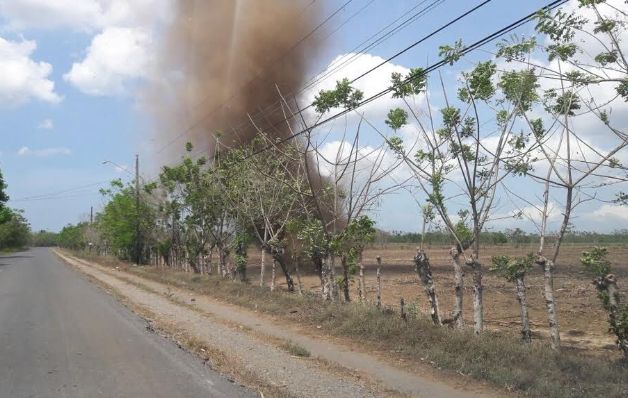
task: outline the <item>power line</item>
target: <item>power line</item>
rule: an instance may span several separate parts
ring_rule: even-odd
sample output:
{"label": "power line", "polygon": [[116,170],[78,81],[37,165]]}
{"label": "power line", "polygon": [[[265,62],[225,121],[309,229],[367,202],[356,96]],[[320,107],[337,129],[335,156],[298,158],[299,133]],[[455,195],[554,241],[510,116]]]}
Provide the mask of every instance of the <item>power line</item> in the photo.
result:
{"label": "power line", "polygon": [[[310,88],[329,78],[334,73],[343,69],[359,59],[359,57],[395,35],[430,12],[447,0],[434,0],[427,6],[423,8],[405,20],[398,26],[387,32],[382,36],[378,38],[376,37],[395,24],[409,13],[411,13],[429,0],[424,0],[408,10],[399,17],[377,32],[353,48],[346,57],[342,58],[315,75],[310,79],[295,93],[290,93],[285,96],[295,98]],[[274,113],[281,109],[282,104],[280,99],[251,116],[254,120],[264,113]],[[235,128],[238,129],[249,122],[243,122]],[[374,38],[375,41],[371,42]]]}
{"label": "power line", "polygon": [[[458,52],[459,56],[463,56],[476,49],[502,36],[534,19],[539,11],[545,11],[552,10],[566,3],[569,0],[556,0],[549,3],[545,6],[534,12],[529,14],[522,18],[462,49]],[[294,134],[284,139],[278,141],[271,146],[267,146],[246,157],[248,158],[255,156],[268,150],[275,146],[282,144],[338,118],[346,114],[378,99],[394,90],[390,87],[358,103],[356,107],[344,110]],[[424,69],[422,74],[418,76],[410,76],[401,83],[405,84],[410,83],[416,79],[424,77],[429,73],[449,63],[449,60],[442,60]],[[297,115],[301,115],[304,111],[313,105],[309,106],[284,119],[280,123],[286,122]],[[408,50],[414,47],[414,44],[405,49]],[[403,50],[396,55],[396,57],[406,51]],[[484,4],[492,0],[486,0]]]}
{"label": "power line", "polygon": [[60,195],[70,193],[75,191],[79,191],[96,186],[104,184],[109,182],[109,180],[106,180],[98,182],[80,186],[67,189],[63,190],[44,194],[28,196],[15,199],[11,199],[10,202],[18,202],[35,200],[53,198],[57,197]]}

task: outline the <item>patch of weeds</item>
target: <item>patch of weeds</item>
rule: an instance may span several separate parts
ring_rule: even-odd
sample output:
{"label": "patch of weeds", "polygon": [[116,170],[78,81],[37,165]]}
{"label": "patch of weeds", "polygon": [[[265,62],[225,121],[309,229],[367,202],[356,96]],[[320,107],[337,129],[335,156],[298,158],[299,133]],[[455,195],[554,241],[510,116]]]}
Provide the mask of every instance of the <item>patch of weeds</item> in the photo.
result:
{"label": "patch of weeds", "polygon": [[308,358],[311,356],[311,353],[304,347],[291,341],[287,342],[280,347],[292,355],[299,357],[303,357]]}

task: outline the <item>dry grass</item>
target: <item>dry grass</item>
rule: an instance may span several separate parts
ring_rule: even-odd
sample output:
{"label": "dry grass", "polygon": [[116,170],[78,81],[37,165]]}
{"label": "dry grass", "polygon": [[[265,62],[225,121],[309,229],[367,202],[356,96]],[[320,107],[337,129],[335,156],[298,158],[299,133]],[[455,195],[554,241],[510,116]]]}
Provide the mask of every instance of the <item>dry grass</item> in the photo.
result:
{"label": "dry grass", "polygon": [[282,350],[283,349],[290,354],[294,356],[308,358],[311,356],[311,353],[304,347],[300,345],[296,344],[291,341],[289,341],[281,345]]}
{"label": "dry grass", "polygon": [[[587,350],[567,348],[559,354],[550,350],[544,339],[524,346],[518,338],[516,322],[511,319],[501,331],[491,329],[478,338],[469,331],[457,331],[432,325],[419,307],[409,306],[409,319],[405,323],[393,310],[379,311],[369,305],[352,304],[336,304],[321,301],[318,295],[308,292],[302,296],[279,291],[274,293],[251,284],[227,281],[216,277],[161,270],[153,267],[124,267],[131,272],[161,282],[188,289],[291,321],[320,328],[324,332],[349,338],[364,348],[381,353],[386,352],[404,360],[409,365],[423,366],[427,364],[451,372],[452,377],[470,376],[533,397],[628,397],[628,370],[619,364],[615,351],[602,350],[595,354]],[[417,298],[422,299],[420,289],[413,277],[410,265],[396,265],[388,261],[385,267],[385,300],[390,303],[395,295],[405,294],[404,287],[414,292]],[[509,312],[489,313],[493,308],[508,307],[506,296],[510,296],[511,288],[503,282],[501,298],[498,293],[491,294],[491,290],[499,290],[499,280],[489,276],[487,280],[487,311],[491,326],[495,325],[494,320]],[[601,324],[605,321],[603,315],[592,310],[598,306],[592,291],[592,299],[583,301],[586,305],[573,312],[562,312],[564,325],[568,314],[586,317]],[[584,286],[590,283],[585,276],[559,265],[557,288],[561,289],[560,277],[566,282]],[[448,269],[433,255],[442,298],[447,288],[445,277]],[[405,258],[414,250],[396,248],[381,256]],[[584,298],[579,295],[574,296],[573,301],[565,300],[569,296],[561,291],[563,300],[559,304],[576,303]],[[571,251],[572,260],[581,251],[579,247]],[[572,320],[573,324],[584,325],[584,320]],[[123,266],[120,262],[110,261],[110,266]],[[407,285],[399,282],[408,277]],[[501,304],[496,297],[507,302]],[[516,305],[511,311],[516,315]],[[530,290],[534,292],[534,281]]]}

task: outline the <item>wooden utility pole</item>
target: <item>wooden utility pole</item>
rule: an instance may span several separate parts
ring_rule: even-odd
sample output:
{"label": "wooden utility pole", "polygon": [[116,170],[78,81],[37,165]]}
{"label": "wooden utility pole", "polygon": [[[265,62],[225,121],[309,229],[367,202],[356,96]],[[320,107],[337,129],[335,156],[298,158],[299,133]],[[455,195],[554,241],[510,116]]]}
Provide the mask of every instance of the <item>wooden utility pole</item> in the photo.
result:
{"label": "wooden utility pole", "polygon": [[136,264],[140,266],[141,258],[141,250],[142,246],[141,243],[140,220],[140,194],[139,171],[139,155],[136,153],[135,171],[136,211],[136,257]]}

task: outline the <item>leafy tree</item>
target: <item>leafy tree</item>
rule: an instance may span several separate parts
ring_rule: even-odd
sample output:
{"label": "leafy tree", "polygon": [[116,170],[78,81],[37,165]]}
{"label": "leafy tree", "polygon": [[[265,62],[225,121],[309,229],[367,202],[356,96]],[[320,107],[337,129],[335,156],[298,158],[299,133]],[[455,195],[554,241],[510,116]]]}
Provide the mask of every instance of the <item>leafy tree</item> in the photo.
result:
{"label": "leafy tree", "polygon": [[11,213],[10,209],[5,206],[8,201],[9,197],[6,193],[7,186],[4,180],[3,175],[0,169],[0,224],[1,224],[7,221],[11,218]]}
{"label": "leafy tree", "polygon": [[532,269],[535,257],[532,253],[524,257],[517,257],[513,258],[504,255],[500,256],[494,256],[492,259],[492,266],[489,270],[494,272],[508,281],[514,283],[518,302],[520,307],[521,327],[521,332],[523,340],[528,343],[531,342],[531,334],[529,322],[525,281],[525,276],[528,271]]}
{"label": "leafy tree", "polygon": [[[140,193],[140,208],[137,210],[135,186],[131,184],[125,186],[120,180],[116,180],[111,183],[111,187],[100,192],[110,200],[96,217],[95,227],[100,234],[105,246],[124,259],[131,260],[138,258],[138,246],[140,251],[139,256],[142,263],[146,261],[146,255],[143,249],[146,245],[146,238],[150,236],[150,232],[154,227],[155,223],[154,210],[144,197],[147,192]],[[140,235],[137,234],[137,225],[139,221]],[[143,240],[138,245],[138,239]],[[87,240],[87,235],[82,239]],[[84,228],[89,227],[85,223]]]}
{"label": "leafy tree", "polygon": [[31,242],[32,246],[37,247],[52,247],[58,245],[58,233],[50,232],[45,230],[41,230],[31,234]]}
{"label": "leafy tree", "polygon": [[69,224],[62,229],[59,233],[57,238],[59,246],[65,248],[73,250],[83,250],[88,245],[85,238],[84,231],[87,225],[86,223],[79,223],[75,225]]}
{"label": "leafy tree", "polygon": [[628,304],[623,296],[618,289],[616,276],[612,273],[611,264],[607,257],[608,252],[606,248],[602,247],[595,247],[589,251],[583,252],[581,262],[585,269],[592,274],[595,278],[593,282],[598,292],[598,297],[602,303],[602,307],[608,312],[609,318],[610,331],[616,336],[616,341],[618,346],[622,352],[624,361],[628,362]]}
{"label": "leafy tree", "polygon": [[24,217],[22,211],[14,210],[7,210],[8,217],[0,226],[0,250],[12,250],[26,248],[30,242],[30,227],[27,220]]}

